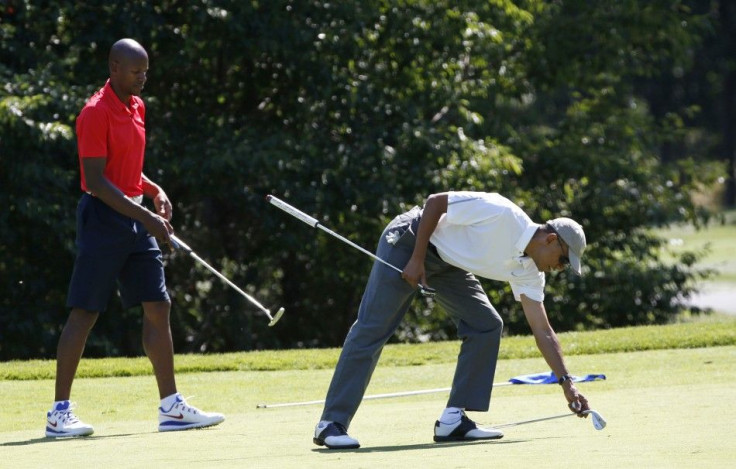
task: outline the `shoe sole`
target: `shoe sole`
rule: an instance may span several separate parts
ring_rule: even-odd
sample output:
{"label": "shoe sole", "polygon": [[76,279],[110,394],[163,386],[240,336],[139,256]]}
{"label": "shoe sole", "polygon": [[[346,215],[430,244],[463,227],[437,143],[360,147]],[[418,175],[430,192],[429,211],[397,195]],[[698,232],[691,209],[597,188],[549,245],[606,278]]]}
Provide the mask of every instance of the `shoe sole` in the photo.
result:
{"label": "shoe sole", "polygon": [[78,432],[79,433],[61,432],[56,432],[52,430],[46,429],[45,436],[48,438],[59,438],[82,437],[91,436],[94,432],[93,430]]}
{"label": "shoe sole", "polygon": [[328,445],[325,441],[318,438],[313,438],[313,443],[318,446],[324,446],[328,448],[329,449],[356,449],[360,448],[360,444],[344,445],[337,446],[335,445]]}
{"label": "shoe sole", "polygon": [[160,424],[158,428],[158,432],[175,431],[181,431],[193,429],[197,429],[210,427],[218,425],[224,421],[224,417],[223,419],[215,421],[203,423],[188,424],[184,425],[176,425],[181,422],[172,422],[168,425]]}
{"label": "shoe sole", "polygon": [[434,441],[439,443],[446,442],[460,442],[465,441],[470,442],[474,441],[491,440],[495,440],[503,438],[503,435],[483,437],[476,437],[454,436],[440,436],[434,435]]}

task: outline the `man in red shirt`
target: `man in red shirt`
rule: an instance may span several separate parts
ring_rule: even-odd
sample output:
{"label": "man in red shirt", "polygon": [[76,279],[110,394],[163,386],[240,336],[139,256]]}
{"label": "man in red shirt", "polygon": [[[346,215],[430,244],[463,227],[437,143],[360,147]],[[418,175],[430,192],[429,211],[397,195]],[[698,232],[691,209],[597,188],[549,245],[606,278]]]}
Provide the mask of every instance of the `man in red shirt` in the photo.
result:
{"label": "man in red shirt", "polygon": [[[46,437],[85,436],[93,433],[93,427],[78,420],[69,401],[73,381],[89,333],[100,313],[105,311],[110,297],[119,285],[121,299],[125,308],[143,305],[143,347],[153,366],[161,401],[159,409],[159,431],[179,430],[217,425],[225,419],[222,414],[204,412],[190,405],[177,391],[174,374],[173,345],[169,321],[171,303],[166,289],[161,251],[155,239],[167,244],[173,231],[171,226],[172,206],[165,192],[142,173],[145,145],[145,107],[140,95],[146,80],[148,57],[144,48],[133,39],[121,39],[112,46],[109,57],[110,77],[105,86],[90,98],[78,117],[76,125],[83,194],[77,208],[77,256],[69,288],[67,304],[71,311],[58,343],[55,401],[47,416]],[[155,213],[140,205],[144,195],[154,201]]]}

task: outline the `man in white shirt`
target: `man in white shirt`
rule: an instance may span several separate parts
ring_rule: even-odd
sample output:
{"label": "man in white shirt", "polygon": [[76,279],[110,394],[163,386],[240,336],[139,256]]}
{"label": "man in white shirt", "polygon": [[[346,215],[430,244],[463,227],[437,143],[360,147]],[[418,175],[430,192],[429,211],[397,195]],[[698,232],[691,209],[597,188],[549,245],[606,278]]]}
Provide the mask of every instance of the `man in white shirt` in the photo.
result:
{"label": "man in white shirt", "polygon": [[384,344],[392,336],[410,305],[419,285],[436,289],[436,301],[454,318],[462,342],[448,404],[434,427],[434,442],[500,439],[504,433],[494,428],[479,428],[464,411],[488,411],[503,325],[502,319],[491,304],[476,276],[509,282],[516,300],[520,302],[539,349],[559,381],[570,409],[582,417],[589,408],[587,400],[578,391],[570,378],[558,339],[548,320],[544,304],[545,273],[570,266],[576,274],[581,275],[581,257],[586,246],[585,234],[578,223],[568,218],[557,218],[541,225],[533,222],[517,205],[499,194],[478,192],[449,192],[430,195],[422,211],[417,207],[395,218],[385,229],[379,242],[376,254],[391,264],[405,267],[401,275],[379,262],[374,263],[360,306],[357,319],[347,336],[327,394],[325,406],[313,438],[315,444],[333,449],[358,448],[360,443],[346,432],[366,390]]}

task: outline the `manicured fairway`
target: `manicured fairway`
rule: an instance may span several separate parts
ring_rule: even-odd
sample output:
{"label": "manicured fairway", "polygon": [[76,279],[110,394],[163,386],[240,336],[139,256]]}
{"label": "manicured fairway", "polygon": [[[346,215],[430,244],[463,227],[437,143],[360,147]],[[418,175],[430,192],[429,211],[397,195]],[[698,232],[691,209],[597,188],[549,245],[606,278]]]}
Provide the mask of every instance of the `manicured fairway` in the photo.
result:
{"label": "manicured fairway", "polygon": [[[0,394],[5,405],[0,426],[0,467],[92,467],[115,468],[186,467],[295,468],[326,467],[357,468],[584,467],[607,468],[638,467],[685,468],[729,467],[736,459],[736,442],[732,423],[736,418],[736,345],[688,350],[668,350],[568,357],[569,365],[575,374],[606,373],[607,381],[579,384],[595,409],[608,419],[608,428],[596,432],[590,421],[568,418],[508,428],[504,439],[493,442],[466,444],[433,444],[431,427],[445,403],[445,393],[364,402],[349,431],[364,445],[358,450],[338,452],[318,448],[311,443],[312,430],[321,410],[320,406],[256,409],[257,404],[322,399],[332,370],[309,370],[262,372],[244,371],[182,374],[178,386],[198,407],[225,412],[228,419],[218,427],[198,431],[156,433],[155,385],[151,376],[114,378],[78,379],[73,390],[80,417],[96,426],[94,437],[54,441],[43,437],[44,416],[53,387],[53,381],[0,381]],[[491,412],[470,414],[479,423],[493,425],[565,413],[565,404],[557,385],[501,387],[494,391]],[[448,387],[454,370],[451,363],[408,367],[378,367],[368,394]],[[547,370],[541,359],[501,360],[496,381],[522,374]]]}

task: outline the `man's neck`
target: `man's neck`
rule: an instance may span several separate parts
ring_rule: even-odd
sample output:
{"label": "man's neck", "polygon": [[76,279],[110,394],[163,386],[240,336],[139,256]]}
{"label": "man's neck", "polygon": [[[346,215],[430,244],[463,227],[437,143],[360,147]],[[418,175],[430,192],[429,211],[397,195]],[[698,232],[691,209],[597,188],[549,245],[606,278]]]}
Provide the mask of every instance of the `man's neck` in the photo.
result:
{"label": "man's neck", "polygon": [[130,100],[132,95],[127,94],[129,95],[122,94],[118,91],[117,87],[111,82],[110,85],[118,99],[127,107],[130,107]]}

